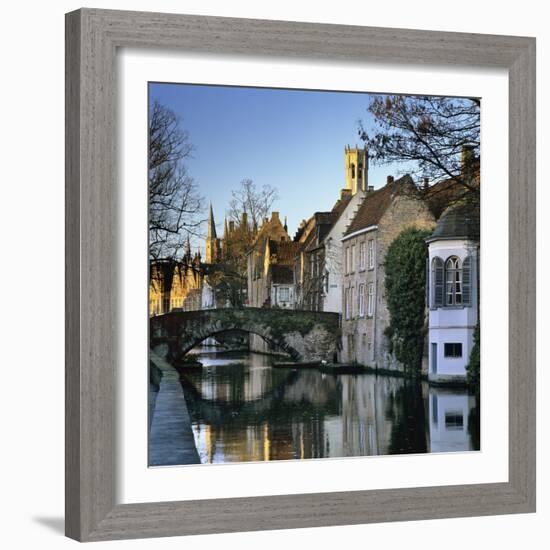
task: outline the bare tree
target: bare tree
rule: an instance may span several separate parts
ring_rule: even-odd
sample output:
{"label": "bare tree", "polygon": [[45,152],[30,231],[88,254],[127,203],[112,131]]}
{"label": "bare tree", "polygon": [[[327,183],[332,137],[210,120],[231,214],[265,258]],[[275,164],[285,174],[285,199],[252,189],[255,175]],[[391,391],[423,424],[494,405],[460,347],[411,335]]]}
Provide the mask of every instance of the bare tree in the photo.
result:
{"label": "bare tree", "polygon": [[192,149],[187,132],[181,129],[179,117],[170,109],[156,101],[151,107],[149,124],[149,254],[151,259],[168,258],[175,258],[189,236],[200,236],[200,229],[203,221],[204,202],[193,179],[188,175],[184,160],[190,157]]}
{"label": "bare tree", "polygon": [[374,128],[366,127],[362,120],[359,124],[359,133],[369,149],[369,156],[375,164],[406,163],[406,170],[419,180],[422,176],[432,181],[451,180],[465,192],[479,196],[479,188],[471,172],[463,170],[462,155],[464,149],[474,156],[479,156],[480,146],[480,103],[479,99],[420,96],[376,95],[370,99],[368,110],[374,120]]}
{"label": "bare tree", "polygon": [[231,192],[232,198],[229,205],[229,217],[235,222],[230,233],[224,234],[223,253],[223,260],[210,277],[211,282],[216,288],[217,296],[233,307],[240,307],[244,305],[246,300],[247,276],[247,253],[253,242],[255,235],[254,227],[260,227],[264,217],[267,217],[274,202],[279,197],[276,189],[266,185],[259,190],[251,179],[242,180],[238,189]]}
{"label": "bare tree", "polygon": [[232,198],[230,202],[229,216],[236,222],[240,224],[242,214],[246,213],[250,223],[255,224],[259,227],[265,217],[269,215],[273,203],[279,198],[277,189],[265,184],[261,189],[258,189],[255,183],[250,179],[242,179],[239,189],[231,191]]}

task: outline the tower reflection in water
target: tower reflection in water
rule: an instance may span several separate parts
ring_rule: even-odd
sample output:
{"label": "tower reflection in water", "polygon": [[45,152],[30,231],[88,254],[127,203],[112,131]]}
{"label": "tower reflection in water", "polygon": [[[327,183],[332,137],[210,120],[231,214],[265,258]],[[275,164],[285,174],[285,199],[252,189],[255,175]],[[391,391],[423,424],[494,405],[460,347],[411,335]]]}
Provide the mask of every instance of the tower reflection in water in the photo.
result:
{"label": "tower reflection in water", "polygon": [[479,417],[476,398],[463,390],[431,388],[425,383],[414,383],[400,378],[368,374],[338,375],[324,374],[315,369],[299,370],[271,367],[272,357],[252,353],[208,354],[198,357],[205,367],[184,372],[181,379],[192,423],[196,446],[202,463],[238,462],[415,453],[479,450]]}

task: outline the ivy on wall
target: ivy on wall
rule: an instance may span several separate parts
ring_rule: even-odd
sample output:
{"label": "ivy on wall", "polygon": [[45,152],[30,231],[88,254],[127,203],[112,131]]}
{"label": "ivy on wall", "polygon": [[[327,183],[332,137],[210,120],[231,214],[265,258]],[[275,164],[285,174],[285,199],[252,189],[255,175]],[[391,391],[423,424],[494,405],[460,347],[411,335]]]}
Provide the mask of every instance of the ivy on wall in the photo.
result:
{"label": "ivy on wall", "polygon": [[420,373],[426,332],[425,317],[425,298],[427,246],[425,240],[431,232],[411,227],[402,231],[390,245],[385,258],[385,288],[387,305],[390,315],[390,323],[385,333],[390,343],[390,349],[394,354],[397,360],[403,364],[406,372],[413,374]]}

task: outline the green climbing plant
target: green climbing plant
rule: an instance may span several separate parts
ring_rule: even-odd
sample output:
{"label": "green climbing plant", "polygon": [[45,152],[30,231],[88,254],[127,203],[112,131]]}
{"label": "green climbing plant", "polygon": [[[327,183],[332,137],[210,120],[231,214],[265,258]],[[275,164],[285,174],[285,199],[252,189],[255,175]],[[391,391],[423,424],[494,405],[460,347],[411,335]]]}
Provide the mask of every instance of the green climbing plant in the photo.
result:
{"label": "green climbing plant", "polygon": [[477,392],[479,392],[480,382],[480,329],[479,322],[476,326],[474,333],[474,344],[470,353],[469,362],[466,368],[467,380],[471,387]]}
{"label": "green climbing plant", "polygon": [[390,315],[390,323],[385,333],[389,341],[389,349],[394,353],[397,360],[402,363],[409,374],[416,374],[420,372],[426,332],[425,319],[425,303],[426,267],[427,248],[425,240],[431,232],[411,227],[402,231],[390,245],[385,258],[385,288],[387,304]]}

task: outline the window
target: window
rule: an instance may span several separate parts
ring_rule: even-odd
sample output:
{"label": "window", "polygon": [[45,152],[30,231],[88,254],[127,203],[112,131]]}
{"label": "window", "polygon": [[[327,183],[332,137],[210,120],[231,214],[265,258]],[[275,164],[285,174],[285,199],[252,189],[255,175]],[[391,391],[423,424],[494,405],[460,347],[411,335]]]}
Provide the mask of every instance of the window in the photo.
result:
{"label": "window", "polygon": [[361,163],[359,163],[358,166],[358,179],[362,179],[363,164]]}
{"label": "window", "polygon": [[364,270],[366,266],[365,263],[365,243],[363,240],[359,245],[359,266],[361,270]]}
{"label": "window", "polygon": [[354,288],[352,287],[350,288],[349,289],[349,312],[350,318],[354,318]]}
{"label": "window", "polygon": [[462,430],[464,425],[463,415],[462,411],[445,411],[445,428],[452,430]]}
{"label": "window", "polygon": [[360,284],[359,286],[358,307],[359,312],[359,316],[362,317],[365,315],[365,284]]}
{"label": "window", "polygon": [[445,262],[445,303],[447,306],[462,305],[462,272],[460,268],[460,261],[456,256],[452,256]]}
{"label": "window", "polygon": [[462,343],[444,343],[444,356],[447,358],[462,358]]}
{"label": "window", "polygon": [[368,295],[367,310],[367,314],[370,318],[373,314],[374,310],[374,284],[369,282],[368,287]]}
{"label": "window", "polygon": [[373,269],[375,261],[374,256],[374,241],[375,240],[371,239],[368,242],[368,265],[369,269]]}
{"label": "window", "polygon": [[353,245],[351,246],[350,257],[350,273],[353,273],[355,270],[355,245]]}
{"label": "window", "polygon": [[355,177],[355,164],[351,164],[351,176],[353,180]]}
{"label": "window", "polygon": [[349,269],[349,247],[346,247],[345,250],[345,258],[344,265],[345,273],[348,274],[350,270]]}
{"label": "window", "polygon": [[279,301],[288,302],[289,300],[289,288],[287,287],[279,287],[279,298],[278,296]]}

